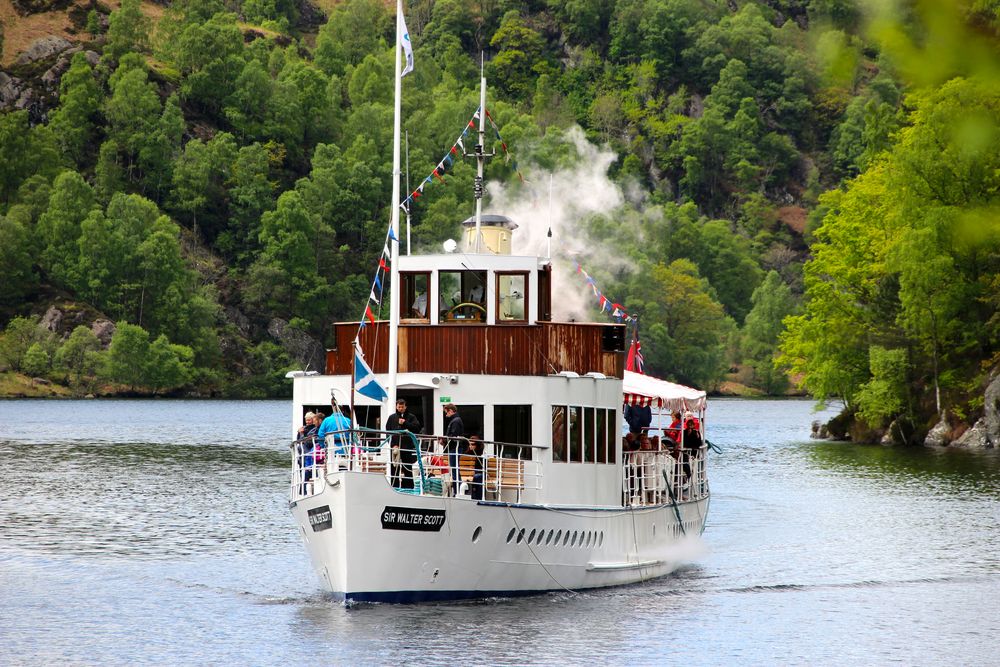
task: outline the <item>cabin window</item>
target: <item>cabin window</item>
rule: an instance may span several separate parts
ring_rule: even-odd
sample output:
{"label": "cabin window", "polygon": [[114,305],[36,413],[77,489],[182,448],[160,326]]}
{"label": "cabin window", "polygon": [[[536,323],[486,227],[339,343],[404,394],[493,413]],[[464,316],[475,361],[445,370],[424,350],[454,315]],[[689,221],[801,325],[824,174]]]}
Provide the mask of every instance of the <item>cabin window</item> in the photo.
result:
{"label": "cabin window", "polygon": [[[466,439],[476,434],[481,440],[484,434],[483,425],[484,405],[476,405],[456,404],[457,413],[462,420]],[[446,430],[448,420],[446,419],[444,425]]]}
{"label": "cabin window", "polygon": [[606,411],[607,415],[606,424],[607,456],[606,463],[615,464],[617,459],[616,454],[616,448],[618,440],[617,433],[617,410],[611,409]]}
{"label": "cabin window", "polygon": [[528,277],[526,273],[497,273],[497,322],[527,322],[527,297]]}
{"label": "cabin window", "polygon": [[551,263],[538,271],[538,295],[536,299],[538,306],[537,320],[541,321],[551,321]]}
{"label": "cabin window", "polygon": [[605,463],[607,460],[607,431],[606,427],[607,419],[607,410],[599,408],[595,412],[596,420],[596,455],[595,459],[597,463]]}
{"label": "cabin window", "polygon": [[566,417],[566,406],[552,406],[552,437],[551,442],[553,462],[565,462],[567,459],[567,445],[566,434],[567,430]]}
{"label": "cabin window", "polygon": [[531,444],[531,405],[495,405],[494,410],[494,439],[498,455],[507,458],[531,459],[531,447],[512,447],[511,444]]}
{"label": "cabin window", "polygon": [[595,460],[595,409],[591,407],[583,408],[584,425],[583,429],[584,443],[584,461],[592,464]]}
{"label": "cabin window", "polygon": [[487,275],[485,271],[440,271],[439,275],[440,307],[440,321],[446,323],[486,322],[486,285]]}
{"label": "cabin window", "polygon": [[414,320],[429,321],[429,295],[430,273],[424,272],[400,272],[400,292],[402,296],[400,303],[400,318]]}
{"label": "cabin window", "polygon": [[576,406],[569,406],[569,442],[570,462],[582,463],[582,411],[580,407]]}

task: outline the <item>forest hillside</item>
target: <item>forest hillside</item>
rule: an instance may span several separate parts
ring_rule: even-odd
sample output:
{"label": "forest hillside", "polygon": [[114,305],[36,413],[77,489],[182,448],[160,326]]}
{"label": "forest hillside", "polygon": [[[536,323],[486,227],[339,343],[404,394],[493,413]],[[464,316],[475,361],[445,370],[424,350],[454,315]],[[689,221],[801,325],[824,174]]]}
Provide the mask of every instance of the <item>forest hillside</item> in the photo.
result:
{"label": "forest hillside", "polygon": [[[996,362],[998,295],[998,3],[992,0],[927,3],[855,3],[850,0],[562,0],[417,0],[404,3],[417,66],[403,81],[413,237],[418,248],[437,248],[473,210],[473,166],[448,152],[476,111],[481,58],[491,87],[487,107],[499,156],[489,167],[486,209],[516,217],[528,242],[552,224],[563,317],[605,318],[597,292],[638,318],[648,372],[709,389],[768,395],[797,390],[844,401],[853,419],[876,432],[901,418],[923,433],[944,413],[968,422],[983,410],[982,388]],[[134,0],[0,0],[0,362],[6,394],[58,386],[71,393],[286,396],[286,370],[320,367],[332,322],[360,319],[389,218],[394,10],[382,0],[183,0],[161,4]]]}

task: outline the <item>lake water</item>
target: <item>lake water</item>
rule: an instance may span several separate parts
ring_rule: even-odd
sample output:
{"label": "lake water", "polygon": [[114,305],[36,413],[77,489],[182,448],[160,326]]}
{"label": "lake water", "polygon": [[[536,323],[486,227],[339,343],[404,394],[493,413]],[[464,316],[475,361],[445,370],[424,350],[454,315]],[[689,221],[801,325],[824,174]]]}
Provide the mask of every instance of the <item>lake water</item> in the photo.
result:
{"label": "lake water", "polygon": [[808,440],[812,402],[713,400],[708,415],[708,438],[724,450],[709,457],[713,499],[705,535],[691,550],[692,563],[670,576],[642,585],[577,594],[563,593],[523,599],[411,606],[338,604],[323,595],[286,508],[290,404],[283,402],[163,401],[16,401],[0,401],[0,664],[201,664],[480,663],[732,665],[996,665],[1000,616],[1000,455],[994,452],[904,450]]}

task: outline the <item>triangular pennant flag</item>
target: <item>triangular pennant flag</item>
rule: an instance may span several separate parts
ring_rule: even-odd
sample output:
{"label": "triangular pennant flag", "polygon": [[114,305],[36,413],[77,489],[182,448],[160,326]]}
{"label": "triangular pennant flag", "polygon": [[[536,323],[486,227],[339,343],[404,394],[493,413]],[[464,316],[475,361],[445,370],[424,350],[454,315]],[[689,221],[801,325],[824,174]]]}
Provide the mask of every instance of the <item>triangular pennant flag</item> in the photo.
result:
{"label": "triangular pennant flag", "polygon": [[455,155],[457,155],[457,145],[453,145],[450,150],[450,154]]}
{"label": "triangular pennant flag", "polygon": [[375,325],[375,319],[371,309],[370,305],[366,305],[365,313],[365,317],[371,324]]}
{"label": "triangular pennant flag", "polygon": [[464,155],[465,152],[465,148],[462,139],[465,135],[465,132],[463,132],[462,137],[460,137],[456,143],[456,144],[461,150]]}
{"label": "triangular pennant flag", "polygon": [[433,175],[438,178],[441,182],[443,184],[445,184],[445,181],[442,176],[438,169],[433,170]]}
{"label": "triangular pennant flag", "polygon": [[[380,295],[382,291],[382,286],[380,277],[378,272],[376,272],[374,283],[374,289],[377,289]],[[380,303],[380,301],[376,300],[377,303]]]}
{"label": "triangular pennant flag", "polygon": [[[381,305],[381,301],[379,297],[376,292],[376,288],[373,288],[370,294],[370,301],[372,301],[378,305]],[[379,290],[381,289],[376,279],[376,285]]]}
{"label": "triangular pennant flag", "polygon": [[380,402],[385,400],[388,396],[386,390],[381,386],[372,370],[365,361],[362,353],[360,347],[356,348],[354,363],[354,388],[359,394]]}
{"label": "triangular pennant flag", "polygon": [[392,240],[398,242],[398,239],[395,234],[395,233],[391,226],[388,231],[388,238]]}

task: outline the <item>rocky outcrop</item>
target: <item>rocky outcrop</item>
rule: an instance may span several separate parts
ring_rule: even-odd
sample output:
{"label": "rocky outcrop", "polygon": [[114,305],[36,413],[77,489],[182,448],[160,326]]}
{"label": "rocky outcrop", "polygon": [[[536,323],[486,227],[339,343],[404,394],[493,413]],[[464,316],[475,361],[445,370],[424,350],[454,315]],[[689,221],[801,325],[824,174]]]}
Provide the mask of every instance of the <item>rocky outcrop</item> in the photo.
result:
{"label": "rocky outcrop", "polygon": [[953,440],[953,430],[946,417],[943,417],[928,433],[924,441],[924,445],[928,447],[945,447]]}
{"label": "rocky outcrop", "polygon": [[59,331],[63,318],[63,311],[55,306],[54,305],[49,307],[43,316],[39,324],[43,327],[54,333]]}
{"label": "rocky outcrop", "polygon": [[298,329],[289,326],[288,322],[279,318],[274,318],[268,323],[267,331],[286,351],[303,370],[312,370],[322,372],[325,367],[325,350],[321,343],[304,332]]}
{"label": "rocky outcrop", "polygon": [[814,420],[811,425],[811,430],[810,437],[814,439],[829,439],[830,435],[827,426],[827,424],[819,420]]}
{"label": "rocky outcrop", "polygon": [[71,49],[73,45],[67,40],[61,37],[55,36],[48,36],[34,40],[28,48],[18,56],[15,62],[16,65],[22,65],[39,61],[50,57]]}
{"label": "rocky outcrop", "polygon": [[995,371],[991,376],[984,395],[984,409],[983,416],[967,431],[950,445],[954,447],[988,449],[996,448],[1000,443],[1000,372]]}
{"label": "rocky outcrop", "polygon": [[101,342],[102,346],[108,347],[116,330],[116,325],[112,322],[106,319],[96,319],[91,326],[92,331]]}

